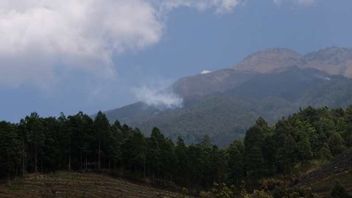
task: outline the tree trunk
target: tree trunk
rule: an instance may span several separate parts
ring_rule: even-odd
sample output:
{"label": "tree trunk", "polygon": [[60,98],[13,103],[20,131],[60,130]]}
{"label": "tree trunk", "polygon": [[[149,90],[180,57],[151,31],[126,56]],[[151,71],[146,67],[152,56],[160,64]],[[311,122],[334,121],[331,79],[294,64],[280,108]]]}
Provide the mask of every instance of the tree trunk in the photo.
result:
{"label": "tree trunk", "polygon": [[25,168],[26,170],[25,165],[25,143],[23,139],[22,155],[22,176],[24,176],[26,172],[26,171]]}
{"label": "tree trunk", "polygon": [[98,170],[102,169],[101,168],[101,143],[99,140],[99,144],[98,148],[99,146],[98,151]]}
{"label": "tree trunk", "polygon": [[144,178],[146,178],[146,157],[144,157],[143,160],[144,164],[143,162],[143,170]]}
{"label": "tree trunk", "polygon": [[35,148],[35,160],[34,158],[35,164],[35,171],[37,174],[38,170],[38,150],[37,152],[38,149],[36,145]]}
{"label": "tree trunk", "polygon": [[68,168],[69,172],[71,169],[71,154],[69,154]]}
{"label": "tree trunk", "polygon": [[87,155],[87,151],[85,154],[85,170],[87,170],[88,166]]}
{"label": "tree trunk", "polygon": [[9,155],[9,151],[7,151],[7,162],[8,160],[7,164],[8,162],[7,167],[8,165],[7,169],[8,167],[7,174],[7,178],[8,176],[7,180],[9,187],[11,184],[11,175],[10,171],[11,173],[10,159]]}
{"label": "tree trunk", "polygon": [[80,169],[83,170],[83,161],[82,150],[80,153]]}

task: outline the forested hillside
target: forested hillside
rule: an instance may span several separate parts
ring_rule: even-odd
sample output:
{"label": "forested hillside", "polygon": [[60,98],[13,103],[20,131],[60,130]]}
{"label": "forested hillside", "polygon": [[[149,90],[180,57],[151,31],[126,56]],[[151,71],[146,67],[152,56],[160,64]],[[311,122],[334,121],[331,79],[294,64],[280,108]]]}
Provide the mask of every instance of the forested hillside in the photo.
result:
{"label": "forested hillside", "polygon": [[[226,91],[221,92],[222,88],[218,88],[219,92],[213,92],[212,94],[204,95],[198,94],[196,90],[200,90],[196,84],[181,87],[187,87],[193,91],[188,90],[188,93],[195,93],[194,97],[187,95],[185,89],[181,88],[188,98],[184,102],[184,106],[181,108],[161,110],[155,107],[140,103],[124,107],[116,111],[111,111],[107,112],[108,118],[112,121],[119,118],[125,123],[129,123],[133,126],[140,128],[142,132],[149,135],[153,127],[157,126],[163,131],[165,131],[165,135],[175,140],[178,136],[182,136],[186,142],[191,143],[199,141],[204,135],[208,135],[213,142],[219,146],[229,145],[233,139],[243,137],[246,131],[255,121],[259,117],[263,117],[268,123],[272,124],[282,117],[298,111],[300,107],[306,107],[310,106],[317,107],[327,106],[332,107],[345,107],[352,103],[352,80],[341,76],[331,76],[313,69],[302,69],[295,67],[290,67],[283,71],[269,74],[258,74],[251,76],[247,74],[246,81],[239,80],[237,75],[242,76],[243,73],[237,74],[234,73],[229,79],[237,79],[230,87],[226,87]],[[204,76],[204,83],[208,77]]]}
{"label": "forested hillside", "polygon": [[331,108],[346,107],[352,103],[352,81],[350,73],[352,69],[352,50],[343,48],[327,48],[305,55],[301,55],[291,50],[285,49],[271,49],[260,51],[250,55],[232,68],[225,69],[183,78],[175,82],[169,89],[183,99],[183,106],[179,108],[167,109],[143,103],[143,101],[106,112],[107,116],[111,122],[118,120],[131,126],[139,128],[144,134],[149,135],[153,127],[157,126],[164,132],[166,136],[176,140],[178,136],[182,136],[187,143],[199,142],[203,135],[208,135],[213,142],[219,146],[229,145],[232,139],[243,137],[247,129],[254,124],[257,117],[262,117],[270,124],[275,123],[283,116],[287,116],[305,107],[312,106],[317,108],[327,106]]}
{"label": "forested hillside", "polygon": [[[149,137],[144,136],[138,129],[133,129],[125,125],[121,126],[118,121],[111,125],[105,115],[99,111],[94,120],[89,116],[82,113],[72,116],[66,116],[43,118],[34,113],[15,124],[6,122],[0,122],[0,177],[6,179],[34,172],[51,172],[60,170],[91,171],[103,171],[118,176],[146,181],[160,186],[187,187],[189,193],[194,194],[212,189],[210,193],[202,192],[203,195],[215,196],[225,191],[233,196],[247,191],[251,193],[253,189],[261,190],[260,193],[271,194],[275,197],[280,189],[280,193],[292,193],[290,187],[299,181],[299,176],[307,171],[318,168],[340,154],[348,150],[352,145],[352,106],[345,109],[314,108],[308,107],[286,118],[282,118],[275,125],[270,125],[260,117],[253,126],[249,128],[243,140],[234,140],[232,144],[225,148],[220,148],[212,144],[206,135],[198,144],[186,145],[181,137],[175,142],[164,136],[158,128],[154,128]],[[315,193],[303,188],[293,193]],[[350,166],[347,171],[351,171]]]}

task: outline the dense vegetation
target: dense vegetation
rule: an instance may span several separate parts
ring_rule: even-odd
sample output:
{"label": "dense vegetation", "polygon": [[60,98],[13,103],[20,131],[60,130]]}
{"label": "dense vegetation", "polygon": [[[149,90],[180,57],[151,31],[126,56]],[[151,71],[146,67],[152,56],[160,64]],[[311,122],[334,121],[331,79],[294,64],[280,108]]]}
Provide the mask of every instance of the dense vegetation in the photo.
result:
{"label": "dense vegetation", "polygon": [[254,126],[249,128],[243,141],[235,140],[228,148],[219,148],[211,143],[207,137],[197,144],[186,145],[180,136],[175,143],[160,132],[158,128],[154,128],[150,137],[146,137],[137,129],[133,129],[125,125],[121,126],[118,120],[111,125],[105,115],[100,111],[94,119],[87,115],[79,113],[73,116],[66,116],[43,118],[34,113],[15,124],[0,121],[0,177],[9,178],[29,172],[50,172],[60,170],[71,170],[82,171],[87,170],[108,171],[121,176],[148,179],[148,181],[161,185],[168,185],[175,184],[196,190],[209,189],[214,183],[238,186],[244,186],[250,189],[257,187],[262,179],[275,176],[282,176],[295,174],[313,161],[328,161],[352,146],[352,106],[346,109],[334,109],[322,108],[316,109],[309,107],[287,118],[283,118],[274,125],[270,127],[263,118],[259,118]]}

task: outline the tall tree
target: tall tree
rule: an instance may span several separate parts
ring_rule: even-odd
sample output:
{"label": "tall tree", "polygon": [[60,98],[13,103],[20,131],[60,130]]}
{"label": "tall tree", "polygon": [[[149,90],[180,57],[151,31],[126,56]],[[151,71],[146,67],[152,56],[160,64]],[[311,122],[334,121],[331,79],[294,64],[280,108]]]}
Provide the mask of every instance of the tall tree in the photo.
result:
{"label": "tall tree", "polygon": [[43,124],[42,120],[37,113],[33,113],[29,116],[27,116],[24,120],[24,124],[27,136],[29,151],[30,159],[34,162],[29,164],[34,166],[33,167],[33,168],[35,172],[39,171],[38,167],[39,163],[39,157],[42,152],[42,149],[44,145],[45,141],[45,133]]}
{"label": "tall tree", "polygon": [[21,151],[22,153],[21,144],[21,140],[18,136],[18,133],[16,129],[16,126],[6,122],[0,122],[0,174],[0,178],[2,177],[6,177],[6,175],[9,179],[17,173],[21,166]]}
{"label": "tall tree", "polygon": [[254,181],[262,177],[266,174],[267,170],[263,151],[265,144],[264,144],[266,139],[270,134],[271,131],[270,128],[264,119],[260,118],[256,121],[256,124],[248,130],[244,140],[245,152],[245,161],[246,173],[249,178]]}
{"label": "tall tree", "polygon": [[95,118],[94,123],[95,137],[96,137],[98,153],[98,158],[97,162],[98,166],[98,169],[101,169],[102,158],[102,154],[103,148],[106,148],[110,145],[104,144],[107,143],[109,138],[111,137],[110,124],[105,114],[104,114],[100,111],[99,111]]}
{"label": "tall tree", "polygon": [[237,140],[231,144],[227,150],[227,160],[228,162],[227,179],[231,184],[240,185],[245,176],[244,152],[244,146],[242,142]]}

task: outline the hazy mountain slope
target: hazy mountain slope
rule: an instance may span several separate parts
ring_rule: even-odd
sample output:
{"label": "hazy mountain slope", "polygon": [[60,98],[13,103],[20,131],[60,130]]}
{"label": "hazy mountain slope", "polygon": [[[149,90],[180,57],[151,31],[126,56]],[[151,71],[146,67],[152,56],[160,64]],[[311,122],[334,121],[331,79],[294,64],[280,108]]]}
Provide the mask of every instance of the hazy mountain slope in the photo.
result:
{"label": "hazy mountain slope", "polygon": [[279,69],[287,68],[288,67],[301,65],[302,60],[302,56],[298,53],[292,50],[278,48],[280,49],[268,49],[257,52],[248,56],[239,64],[234,66],[234,69],[241,71],[247,71],[263,73],[270,73],[275,71]]}
{"label": "hazy mountain slope", "polygon": [[181,96],[187,100],[194,99],[215,93],[220,93],[234,88],[238,86],[242,83],[247,81],[255,77],[258,74],[254,72],[236,71],[232,69],[223,69],[206,74],[202,74],[183,78],[177,81],[172,85],[172,89],[173,89],[175,93]]}
{"label": "hazy mountain slope", "polygon": [[342,50],[342,55],[338,55],[340,51],[328,49],[303,56],[290,50],[282,49],[271,49],[262,51],[249,56],[234,69],[226,69],[204,74],[183,78],[176,82],[170,89],[184,99],[183,108],[162,110],[156,107],[148,106],[142,103],[138,103],[107,112],[108,117],[112,121],[117,119],[142,129],[145,133],[149,133],[153,126],[158,126],[166,134],[172,137],[181,135],[190,141],[194,141],[205,135],[209,135],[214,142],[220,145],[227,144],[231,139],[241,136],[247,127],[251,125],[257,117],[261,116],[271,122],[296,111],[301,107],[310,106],[329,106],[333,107],[346,106],[352,104],[352,79],[347,78],[340,75],[330,75],[323,71],[325,67],[318,67],[314,68],[316,64],[307,65],[314,60],[324,61],[334,59],[326,51],[334,51],[333,56],[342,56],[336,63],[345,63],[349,57],[345,49]]}
{"label": "hazy mountain slope", "polygon": [[346,48],[342,48],[332,47],[323,49],[313,52],[307,54],[303,56],[296,52],[292,50],[286,49],[268,49],[260,51],[248,56],[240,63],[234,66],[234,69],[241,71],[247,71],[263,73],[270,73],[287,68],[293,66],[297,66],[301,68],[313,68],[324,72],[333,75],[342,75],[346,77],[352,78],[352,49]]}
{"label": "hazy mountain slope", "polygon": [[150,106],[141,102],[137,102],[139,103],[136,103],[112,110],[105,112],[105,113],[111,122],[112,121],[119,120],[120,122],[129,123],[136,123],[139,121],[143,121],[152,116],[157,115],[162,111],[156,107]]}
{"label": "hazy mountain slope", "polygon": [[347,77],[352,78],[352,49],[343,48],[339,48],[333,47],[335,48],[328,48],[320,50],[319,51],[310,53],[304,56],[304,64],[302,64],[303,69],[304,68],[314,68],[325,72],[334,75],[342,75]]}
{"label": "hazy mountain slope", "polygon": [[[288,70],[279,73],[265,74],[261,74],[247,81],[242,83],[236,87],[220,93],[216,92],[207,96],[202,97],[192,102],[186,102],[183,108],[165,110],[159,112],[156,108],[150,107],[145,111],[140,107],[140,103],[128,107],[133,107],[134,111],[126,111],[126,108],[107,113],[110,118],[114,116],[134,126],[138,127],[147,133],[151,132],[152,127],[157,126],[164,132],[170,136],[174,137],[181,135],[190,141],[195,141],[204,135],[209,135],[214,142],[220,145],[228,144],[233,138],[240,137],[248,126],[253,124],[257,117],[261,116],[271,122],[296,111],[301,107],[310,105],[315,106],[346,106],[352,103],[352,80],[339,76],[329,76],[319,71],[310,69],[289,68]],[[121,115],[137,111],[135,117],[125,117]]]}

